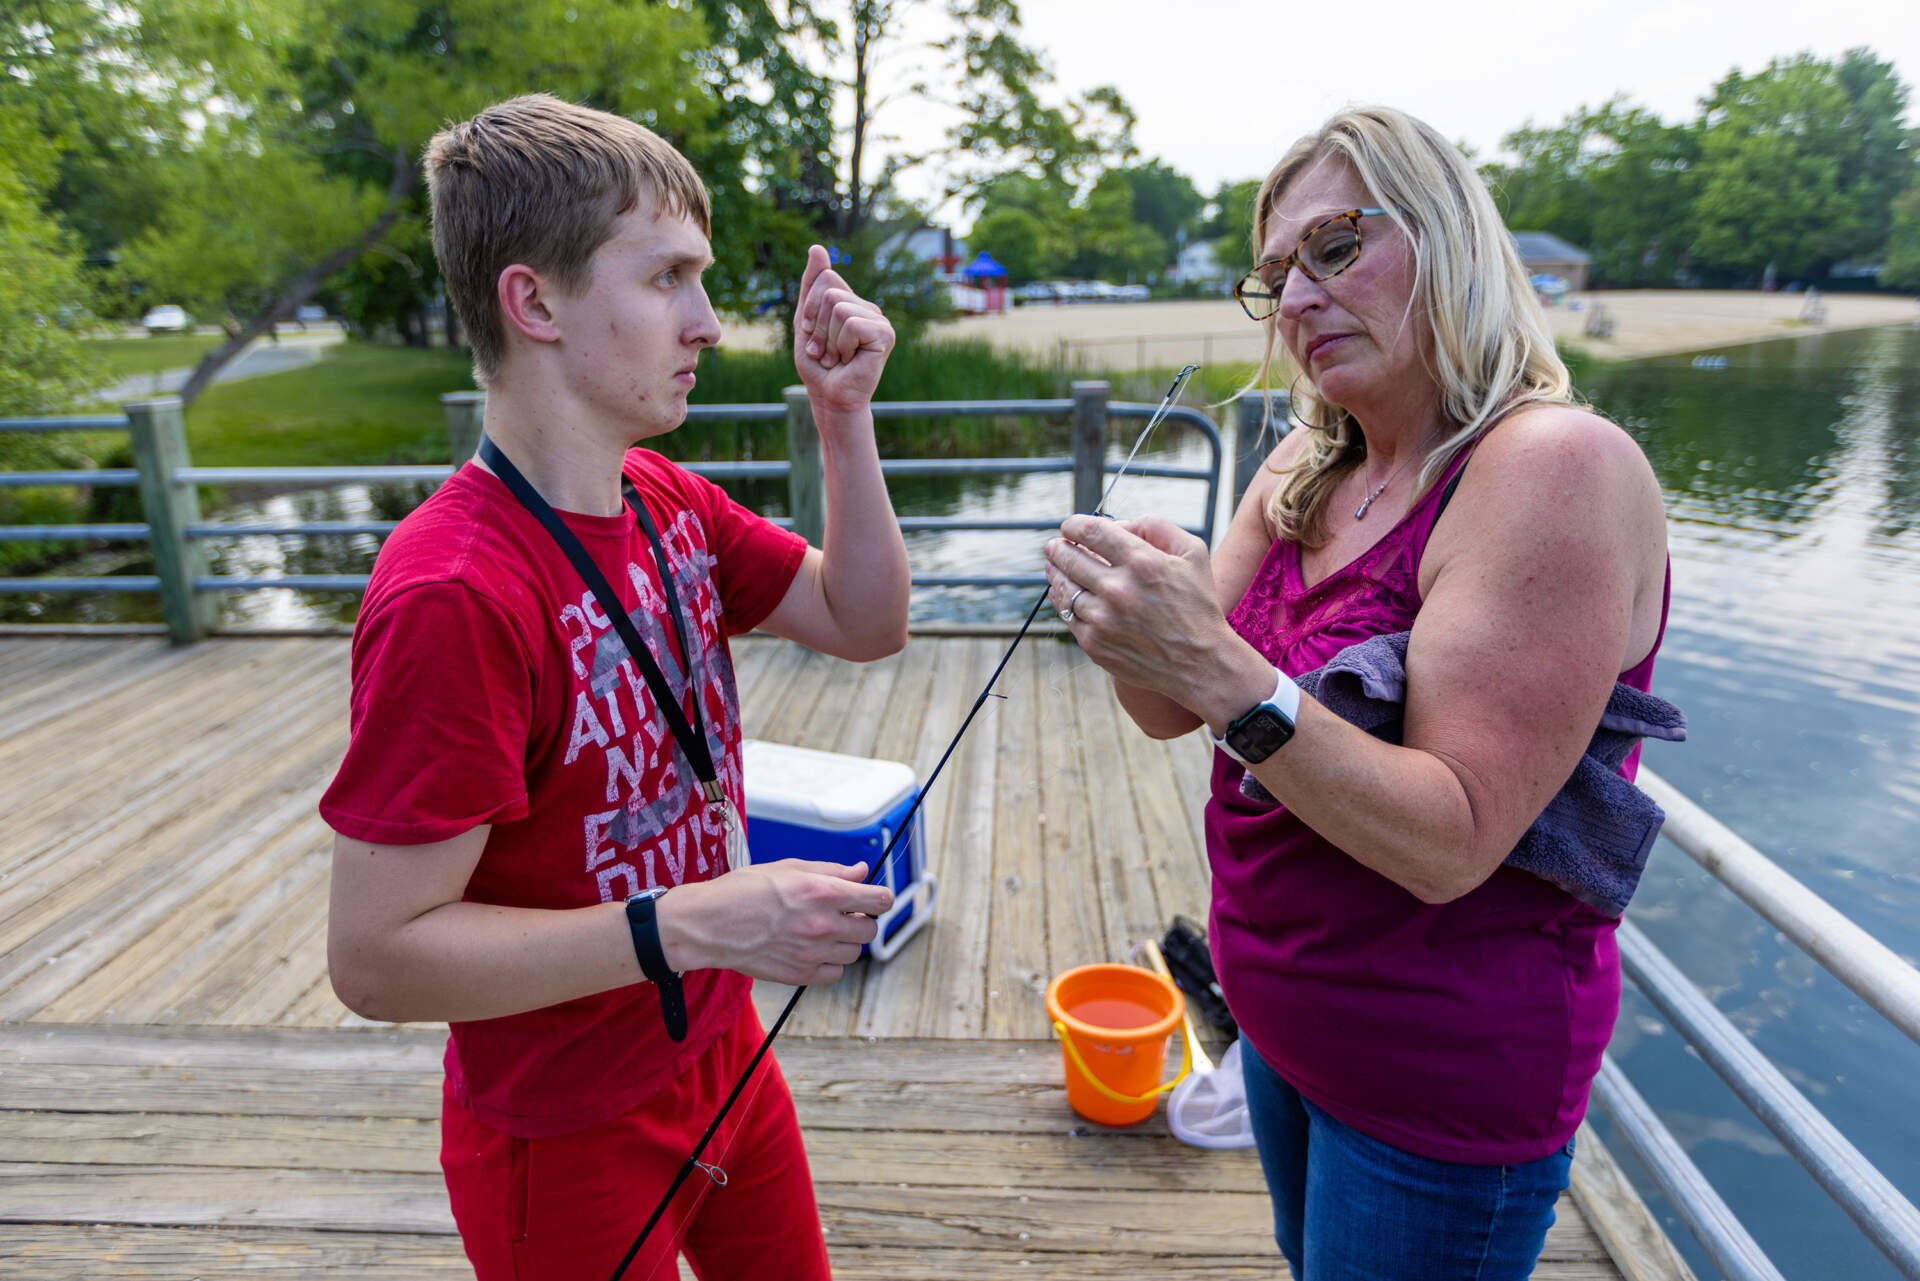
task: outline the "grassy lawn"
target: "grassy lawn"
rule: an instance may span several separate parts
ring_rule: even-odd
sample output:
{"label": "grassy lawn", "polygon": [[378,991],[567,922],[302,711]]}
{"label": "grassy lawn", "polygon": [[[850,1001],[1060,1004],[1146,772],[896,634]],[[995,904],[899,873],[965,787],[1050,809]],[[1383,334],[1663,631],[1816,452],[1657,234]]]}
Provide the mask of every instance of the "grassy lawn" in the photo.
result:
{"label": "grassy lawn", "polygon": [[84,343],[84,352],[99,374],[98,384],[104,385],[135,375],[193,366],[206,351],[224,340],[218,335],[167,335],[132,338],[92,339]]}
{"label": "grassy lawn", "polygon": [[448,462],[448,442],[440,394],[473,388],[470,359],[464,351],[409,349],[349,341],[327,349],[319,361],[304,368],[210,387],[186,412],[189,451],[196,466],[266,466]]}

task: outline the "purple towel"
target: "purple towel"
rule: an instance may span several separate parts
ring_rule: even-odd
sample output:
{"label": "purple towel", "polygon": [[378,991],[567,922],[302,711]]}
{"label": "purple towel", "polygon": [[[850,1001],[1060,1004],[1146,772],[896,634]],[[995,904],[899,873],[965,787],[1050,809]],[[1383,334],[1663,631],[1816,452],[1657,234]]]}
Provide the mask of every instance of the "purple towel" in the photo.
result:
{"label": "purple towel", "polygon": [[[1617,771],[1636,742],[1644,737],[1681,742],[1686,736],[1686,716],[1669,701],[1617,682],[1600,723],[1571,776],[1504,862],[1548,881],[1593,908],[1615,918],[1623,912],[1641,876],[1648,853],[1665,819],[1660,807]],[[1402,632],[1372,638],[1339,651],[1325,666],[1298,678],[1299,687],[1329,710],[1384,741],[1401,742],[1406,688],[1405,656],[1410,633]],[[1250,772],[1242,776],[1241,791],[1252,800],[1278,803]]]}

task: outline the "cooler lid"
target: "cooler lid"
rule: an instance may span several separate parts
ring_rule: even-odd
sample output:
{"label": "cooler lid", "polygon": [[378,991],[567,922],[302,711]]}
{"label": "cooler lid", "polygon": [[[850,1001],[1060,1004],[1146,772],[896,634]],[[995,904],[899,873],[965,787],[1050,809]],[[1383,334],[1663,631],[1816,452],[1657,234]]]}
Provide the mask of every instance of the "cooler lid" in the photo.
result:
{"label": "cooler lid", "polygon": [[814,827],[853,829],[871,825],[911,796],[917,783],[912,768],[904,763],[871,759],[749,739],[742,742],[746,815]]}

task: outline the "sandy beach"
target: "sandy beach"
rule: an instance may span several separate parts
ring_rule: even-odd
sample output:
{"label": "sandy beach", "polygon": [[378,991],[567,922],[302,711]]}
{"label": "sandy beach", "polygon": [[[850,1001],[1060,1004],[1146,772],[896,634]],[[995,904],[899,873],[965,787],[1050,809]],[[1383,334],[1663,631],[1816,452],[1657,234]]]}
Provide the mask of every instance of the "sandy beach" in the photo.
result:
{"label": "sandy beach", "polygon": [[[1821,295],[1827,314],[1819,326],[1801,321],[1805,295],[1743,291],[1662,290],[1573,294],[1545,310],[1554,334],[1602,359],[1626,359],[1679,352],[1710,351],[1724,346],[1805,333],[1920,321],[1920,299],[1882,295]],[[1229,299],[1150,303],[1020,307],[1005,315],[969,317],[934,325],[933,336],[983,338],[999,347],[1103,369],[1132,369],[1196,363],[1252,362],[1260,359],[1263,332]],[[756,347],[773,340],[771,326],[728,325],[727,344]],[[1596,303],[1605,307],[1614,320],[1611,339],[1584,338],[1582,329]]]}

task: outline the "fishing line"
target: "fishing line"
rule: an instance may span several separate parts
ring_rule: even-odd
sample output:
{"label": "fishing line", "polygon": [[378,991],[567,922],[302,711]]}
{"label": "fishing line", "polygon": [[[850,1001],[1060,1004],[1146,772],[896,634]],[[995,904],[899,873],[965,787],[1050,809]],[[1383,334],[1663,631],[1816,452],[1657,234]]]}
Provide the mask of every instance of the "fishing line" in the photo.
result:
{"label": "fishing line", "polygon": [[[697,1169],[705,1171],[716,1184],[724,1178],[724,1171],[716,1178],[713,1167],[701,1164],[701,1156],[809,987],[797,986],[731,1090],[610,1277],[610,1281],[620,1281],[666,1211],[675,1195]],[[1050,588],[1044,588],[914,800],[865,883],[872,884],[889,869],[899,847],[910,831],[923,803],[995,685],[1049,597]],[[1093,515],[1106,516],[1105,505],[1142,446],[1169,412],[1182,389],[1199,367],[1187,364],[1178,373],[1095,508]]]}

